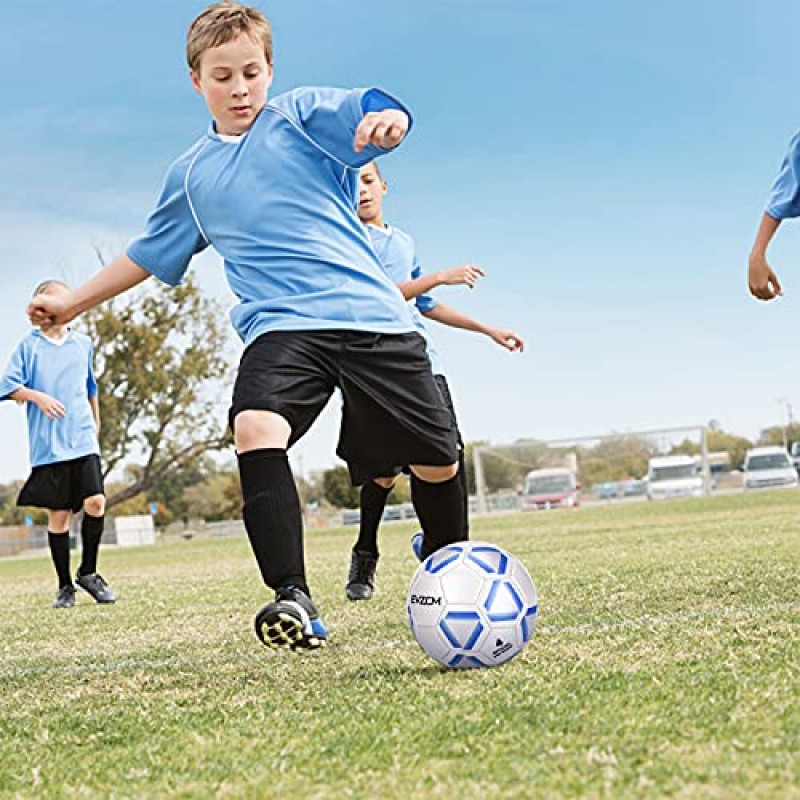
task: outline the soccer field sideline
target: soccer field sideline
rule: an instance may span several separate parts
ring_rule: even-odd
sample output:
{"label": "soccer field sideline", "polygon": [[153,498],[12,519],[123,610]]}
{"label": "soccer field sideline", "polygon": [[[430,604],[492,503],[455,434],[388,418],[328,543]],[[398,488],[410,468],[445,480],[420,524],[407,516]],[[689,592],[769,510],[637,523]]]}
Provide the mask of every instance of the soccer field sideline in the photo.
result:
{"label": "soccer field sideline", "polygon": [[411,525],[386,527],[376,597],[365,605],[346,602],[343,587],[352,529],[308,534],[309,572],[332,638],[329,647],[308,657],[267,653],[251,634],[252,614],[264,598],[245,539],[204,540],[105,553],[102,567],[121,589],[115,609],[97,607],[85,596],[73,611],[50,610],[49,564],[38,557],[0,561],[1,629],[0,795],[7,797],[114,797],[477,797],[797,797],[799,721],[797,707],[798,600],[796,574],[800,504],[792,492],[585,510],[577,514],[515,515],[475,519],[473,537],[491,540],[523,558],[538,586],[543,612],[529,648],[503,668],[455,673],[442,670],[420,652],[405,623],[405,589],[415,565],[407,546]]}

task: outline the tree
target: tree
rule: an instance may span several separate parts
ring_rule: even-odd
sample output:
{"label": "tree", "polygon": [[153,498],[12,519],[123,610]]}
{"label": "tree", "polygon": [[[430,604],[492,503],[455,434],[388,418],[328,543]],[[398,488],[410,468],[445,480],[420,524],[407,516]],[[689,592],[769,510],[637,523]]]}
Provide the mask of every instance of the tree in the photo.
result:
{"label": "tree", "polygon": [[[722,452],[728,453],[731,469],[741,469],[748,449],[754,446],[749,439],[726,432],[717,424],[707,429],[707,436],[706,445],[709,453]],[[681,453],[689,455],[699,455],[701,451],[700,443],[687,439],[672,448],[672,453]],[[780,436],[780,429],[775,429],[778,433]]]}
{"label": "tree", "polygon": [[333,506],[339,508],[357,508],[360,503],[360,489],[351,485],[348,470],[342,466],[338,466],[323,472],[323,488],[325,499]]}
{"label": "tree", "polygon": [[234,468],[222,471],[217,471],[207,476],[205,481],[196,483],[184,490],[185,515],[192,518],[201,518],[207,521],[216,521],[232,519],[240,519],[242,515],[242,499],[238,473]]}
{"label": "tree", "polygon": [[82,319],[94,344],[102,424],[100,438],[106,476],[125,462],[135,458],[138,466],[127,484],[108,497],[108,509],[147,490],[166,477],[181,471],[206,452],[220,449],[230,442],[225,415],[218,400],[219,382],[229,372],[227,326],[218,303],[204,296],[192,278],[172,289],[152,282],[133,292],[87,312]]}
{"label": "tree", "polygon": [[627,478],[637,478],[646,474],[649,460],[656,452],[652,444],[647,439],[632,435],[622,434],[605,438],[592,448],[579,451],[579,470],[582,484],[587,486]]}
{"label": "tree", "polygon": [[776,445],[783,446],[785,443],[789,445],[800,440],[800,423],[793,423],[789,425],[769,427],[761,431],[758,441],[759,445]]}

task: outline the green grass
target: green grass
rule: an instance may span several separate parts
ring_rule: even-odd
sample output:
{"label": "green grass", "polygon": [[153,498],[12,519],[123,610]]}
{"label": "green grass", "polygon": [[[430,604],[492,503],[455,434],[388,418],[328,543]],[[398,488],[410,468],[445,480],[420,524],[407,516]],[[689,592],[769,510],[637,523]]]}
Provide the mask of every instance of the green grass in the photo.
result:
{"label": "green grass", "polygon": [[404,622],[404,592],[415,565],[408,547],[409,524],[384,527],[376,597],[370,603],[348,604],[342,590],[354,529],[308,534],[308,573],[330,631],[329,648],[302,656],[269,653],[252,634],[252,614],[267,598],[245,539],[195,541],[101,554],[103,571],[121,596],[115,607],[96,607],[85,594],[71,612],[50,609],[54,579],[46,557],[0,561],[0,797],[367,798],[769,798],[799,797],[800,713],[798,709],[798,556],[800,552],[800,491],[658,504],[639,504],[474,520],[473,537],[496,542],[523,558],[539,589],[541,614],[532,642],[515,661],[495,670],[447,672],[425,657]]}

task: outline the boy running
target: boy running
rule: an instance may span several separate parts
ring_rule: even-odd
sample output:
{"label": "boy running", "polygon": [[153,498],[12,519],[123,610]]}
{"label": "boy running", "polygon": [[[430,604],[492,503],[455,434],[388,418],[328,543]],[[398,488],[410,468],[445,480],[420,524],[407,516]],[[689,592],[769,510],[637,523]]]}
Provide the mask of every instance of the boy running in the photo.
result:
{"label": "boy running", "polygon": [[[61,324],[47,325],[47,331],[33,330],[17,346],[0,380],[0,399],[12,399],[26,404],[31,472],[17,499],[17,505],[46,508],[48,517],[48,542],[58,581],[58,591],[52,605],[56,608],[69,608],[75,605],[76,584],[101,604],[115,603],[115,595],[97,571],[98,551],[104,525],[105,498],[99,455],[99,409],[96,384],[92,367],[92,343],[88,337]],[[71,513],[84,512],[81,526],[82,558],[73,584],[70,568],[69,533]],[[60,281],[49,280],[39,285],[34,292],[34,302],[69,297],[69,288]]]}
{"label": "boy running", "polygon": [[256,633],[270,648],[310,649],[325,644],[327,633],[310,594],[305,572],[301,509],[286,450],[310,428],[337,386],[343,395],[343,415],[337,454],[369,476],[385,474],[395,464],[411,464],[413,500],[425,534],[425,547],[431,551],[461,537],[462,503],[456,436],[430,370],[424,346],[401,294],[382,269],[357,214],[358,168],[402,142],[411,123],[407,110],[396,100],[378,89],[343,90],[326,88],[300,88],[266,101],[273,74],[271,26],[259,10],[226,0],[207,7],[189,26],[186,55],[194,88],[202,95],[213,119],[206,135],[173,163],[146,230],[127,250],[65,301],[32,302],[31,318],[59,323],[154,276],[170,284],[179,284],[194,254],[211,245],[222,255],[228,282],[240,302],[231,312],[232,323],[245,344],[229,414],[239,462],[245,526],[263,579],[276,596],[256,614]]}
{"label": "boy running", "polygon": [[[388,188],[375,162],[371,162],[360,169],[359,217],[366,225],[382,266],[408,301],[417,328],[424,337],[435,380],[450,415],[459,445],[459,478],[462,488],[462,539],[468,539],[468,492],[462,440],[449,388],[440,359],[430,339],[423,317],[450,326],[484,334],[509,351],[522,351],[525,343],[514,331],[485,324],[435,300],[428,292],[436,286],[464,284],[472,288],[484,272],[474,265],[465,265],[425,275],[421,271],[413,239],[403,231],[384,222],[382,202]],[[346,590],[347,597],[352,600],[368,599],[373,596],[375,573],[379,556],[377,541],[378,528],[388,497],[402,470],[398,466],[389,473],[365,482],[361,488],[359,534],[352,551]],[[413,540],[414,552],[421,558],[427,554],[418,535]]]}

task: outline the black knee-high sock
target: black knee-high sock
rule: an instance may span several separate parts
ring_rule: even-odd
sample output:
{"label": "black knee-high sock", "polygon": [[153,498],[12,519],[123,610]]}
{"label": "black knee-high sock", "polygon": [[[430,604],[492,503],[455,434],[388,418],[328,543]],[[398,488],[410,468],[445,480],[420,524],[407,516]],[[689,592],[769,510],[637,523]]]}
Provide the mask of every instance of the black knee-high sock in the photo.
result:
{"label": "black knee-high sock", "polygon": [[82,550],[82,558],[78,570],[79,574],[84,575],[95,573],[97,569],[97,560],[100,542],[104,528],[104,516],[92,516],[84,511],[81,528]]}
{"label": "black knee-high sock", "polygon": [[366,552],[378,557],[379,553],[377,543],[378,529],[388,496],[393,487],[385,488],[373,481],[369,481],[362,486],[360,494],[360,512],[359,535],[353,549],[360,552]]}
{"label": "black knee-high sock", "polygon": [[264,583],[274,589],[291,584],[295,585],[307,592],[303,552],[302,517],[300,503],[286,451],[279,448],[266,448],[239,454],[238,459],[242,489],[244,522]]}
{"label": "black knee-high sock", "polygon": [[447,544],[464,539],[464,527],[463,516],[464,510],[462,484],[458,475],[446,481],[438,483],[431,483],[421,480],[412,473],[411,478],[411,494],[413,504],[424,533],[423,539],[422,554],[424,558]]}
{"label": "black knee-high sock", "polygon": [[70,574],[69,532],[59,533],[54,533],[48,530],[48,541],[52,559],[57,575],[60,587],[72,585],[72,580]]}
{"label": "black knee-high sock", "polygon": [[465,541],[469,539],[469,494],[468,483],[464,451],[462,449],[459,454],[459,468],[458,477],[462,490],[463,537],[461,538]]}

